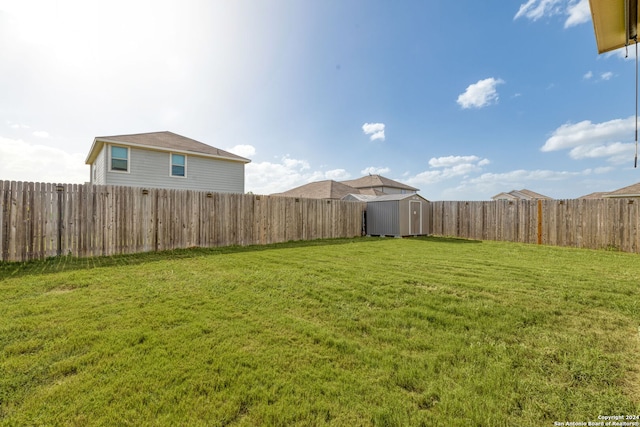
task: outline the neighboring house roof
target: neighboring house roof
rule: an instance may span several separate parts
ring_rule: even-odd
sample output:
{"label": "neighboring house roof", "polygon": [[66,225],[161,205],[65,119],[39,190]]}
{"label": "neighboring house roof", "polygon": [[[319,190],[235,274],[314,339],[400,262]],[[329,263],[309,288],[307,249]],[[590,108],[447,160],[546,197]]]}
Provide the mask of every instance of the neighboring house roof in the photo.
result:
{"label": "neighboring house roof", "polygon": [[579,197],[577,198],[579,199],[597,199],[604,198],[607,194],[608,196],[609,192],[595,192]]}
{"label": "neighboring house roof", "polygon": [[551,199],[550,197],[525,189],[520,190],[513,190],[507,193],[503,192],[496,195],[491,198],[494,200],[530,200],[547,199]]}
{"label": "neighboring house roof", "polygon": [[[625,4],[628,0],[589,0],[590,8],[598,52],[602,53],[620,48],[626,45],[628,37],[626,28],[630,27],[631,36],[633,36],[637,27],[637,10],[630,9],[629,18],[629,23],[625,23],[627,13]],[[635,9],[637,2],[629,2]],[[632,44],[634,40],[629,40],[628,43]]]}
{"label": "neighboring house roof", "polygon": [[343,199],[348,195],[361,195],[374,197],[387,194],[377,188],[383,187],[408,190],[414,194],[418,189],[389,179],[378,175],[371,175],[359,179],[339,182],[332,180],[327,180],[314,182],[303,185],[281,193],[276,193],[271,195],[278,196],[326,199]]}
{"label": "neighboring house roof", "polygon": [[616,190],[611,192],[606,193],[605,198],[613,198],[636,197],[640,197],[640,183],[636,183]]}
{"label": "neighboring house roof", "polygon": [[419,189],[410,186],[390,179],[379,175],[369,175],[353,180],[340,181],[343,183],[350,186],[356,188],[361,189],[377,187],[385,187],[408,190],[413,191],[419,191]]}
{"label": "neighboring house roof", "polygon": [[124,135],[95,137],[92,146],[85,162],[87,164],[92,164],[105,143],[113,143],[155,150],[189,154],[246,163],[251,161],[245,158],[189,138],[167,131],[158,132]]}
{"label": "neighboring house roof", "polygon": [[332,180],[323,180],[325,181],[312,182],[281,193],[271,194],[275,196],[296,197],[304,198],[325,199],[341,199],[347,195],[354,192],[354,188],[339,182]]}

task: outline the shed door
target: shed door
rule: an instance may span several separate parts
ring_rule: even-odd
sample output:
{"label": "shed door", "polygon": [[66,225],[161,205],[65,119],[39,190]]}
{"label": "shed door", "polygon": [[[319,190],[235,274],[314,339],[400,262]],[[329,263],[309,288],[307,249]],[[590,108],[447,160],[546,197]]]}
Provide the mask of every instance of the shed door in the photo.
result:
{"label": "shed door", "polygon": [[422,203],[418,201],[410,201],[410,226],[409,235],[418,235],[422,234]]}

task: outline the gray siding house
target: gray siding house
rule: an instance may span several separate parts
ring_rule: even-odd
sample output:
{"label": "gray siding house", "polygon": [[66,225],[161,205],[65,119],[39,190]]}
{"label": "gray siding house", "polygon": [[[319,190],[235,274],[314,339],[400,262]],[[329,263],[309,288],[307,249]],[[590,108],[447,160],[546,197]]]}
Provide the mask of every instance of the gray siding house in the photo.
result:
{"label": "gray siding house", "polygon": [[98,185],[114,185],[174,189],[186,189],[202,191],[233,193],[244,193],[244,167],[250,160],[228,152],[171,132],[161,132],[99,137],[95,138],[85,163],[90,165],[90,183]]}

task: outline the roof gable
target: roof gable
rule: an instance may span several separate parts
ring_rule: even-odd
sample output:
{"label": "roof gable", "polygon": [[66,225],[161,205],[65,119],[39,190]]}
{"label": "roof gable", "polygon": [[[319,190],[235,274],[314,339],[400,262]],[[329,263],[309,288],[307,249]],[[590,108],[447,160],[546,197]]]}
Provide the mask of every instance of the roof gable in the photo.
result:
{"label": "roof gable", "polygon": [[179,152],[189,154],[230,160],[249,164],[250,160],[245,158],[189,138],[167,131],[159,132],[123,135],[96,137],[85,162],[87,165],[93,162],[105,143],[112,143],[163,151]]}

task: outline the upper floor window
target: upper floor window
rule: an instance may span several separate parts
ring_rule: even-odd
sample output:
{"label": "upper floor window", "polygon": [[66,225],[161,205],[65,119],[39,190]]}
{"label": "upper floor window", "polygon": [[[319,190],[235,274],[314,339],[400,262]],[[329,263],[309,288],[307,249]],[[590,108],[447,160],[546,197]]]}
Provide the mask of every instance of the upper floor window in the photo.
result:
{"label": "upper floor window", "polygon": [[171,176],[184,177],[186,176],[186,158],[184,155],[176,154],[171,154]]}
{"label": "upper floor window", "polygon": [[121,171],[128,172],[128,164],[129,150],[127,147],[111,146],[111,171]]}

